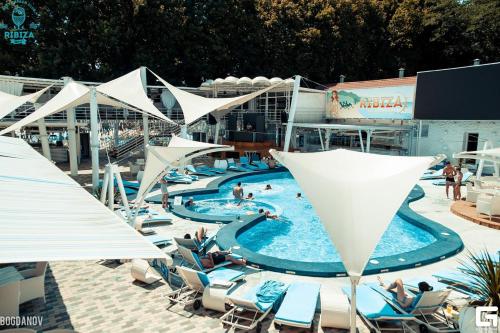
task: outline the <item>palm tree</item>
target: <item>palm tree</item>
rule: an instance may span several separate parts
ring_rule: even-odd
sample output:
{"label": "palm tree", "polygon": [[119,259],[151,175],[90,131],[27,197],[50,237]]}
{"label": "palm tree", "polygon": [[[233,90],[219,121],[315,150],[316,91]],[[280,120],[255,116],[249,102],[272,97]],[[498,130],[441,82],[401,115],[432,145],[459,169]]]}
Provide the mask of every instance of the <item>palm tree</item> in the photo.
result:
{"label": "palm tree", "polygon": [[467,256],[467,260],[461,260],[460,262],[462,267],[460,269],[466,274],[470,276],[470,280],[469,285],[470,289],[477,293],[480,298],[486,301],[486,305],[500,307],[500,258],[494,258],[486,249],[477,253],[473,253],[472,251],[468,251]]}

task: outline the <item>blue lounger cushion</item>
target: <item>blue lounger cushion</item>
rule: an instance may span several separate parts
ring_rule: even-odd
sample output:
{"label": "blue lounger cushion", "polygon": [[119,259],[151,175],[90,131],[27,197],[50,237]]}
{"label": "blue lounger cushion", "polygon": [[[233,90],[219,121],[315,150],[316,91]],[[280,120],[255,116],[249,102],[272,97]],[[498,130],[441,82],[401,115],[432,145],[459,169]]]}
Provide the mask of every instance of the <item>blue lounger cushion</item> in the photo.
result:
{"label": "blue lounger cushion", "polygon": [[[369,320],[383,320],[406,319],[414,318],[414,315],[402,314],[395,311],[385,300],[380,294],[367,285],[361,284],[356,289],[356,306],[358,311]],[[351,295],[351,287],[344,287],[343,291],[350,299]]]}
{"label": "blue lounger cushion", "polygon": [[147,240],[156,245],[163,245],[171,242],[171,239],[155,234],[151,235],[144,236]]}
{"label": "blue lounger cushion", "polygon": [[235,281],[240,279],[245,275],[243,272],[236,270],[224,267],[221,267],[206,274],[210,280],[214,281],[216,280],[231,281]]}
{"label": "blue lounger cushion", "polygon": [[320,283],[313,283],[297,282],[292,284],[291,284],[287,291],[286,295],[275,317],[275,320],[293,326],[294,323],[302,325],[310,326],[314,317],[315,311],[317,304],[320,288]]}

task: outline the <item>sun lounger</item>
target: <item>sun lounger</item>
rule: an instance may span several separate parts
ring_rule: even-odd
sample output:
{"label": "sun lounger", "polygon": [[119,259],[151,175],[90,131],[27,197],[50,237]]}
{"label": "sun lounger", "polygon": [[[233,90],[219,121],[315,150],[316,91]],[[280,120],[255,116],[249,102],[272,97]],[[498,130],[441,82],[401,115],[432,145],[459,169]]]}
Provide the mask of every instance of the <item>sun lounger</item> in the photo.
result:
{"label": "sun lounger", "polygon": [[[408,328],[405,321],[411,321],[415,319],[414,315],[398,313],[388,304],[383,296],[367,285],[361,284],[356,289],[356,303],[357,311],[370,329],[370,332],[397,331],[401,331],[405,332]],[[351,297],[351,287],[344,287],[343,290],[347,297]]]}
{"label": "sun lounger", "polygon": [[233,171],[242,172],[246,172],[249,170],[244,168],[243,168],[239,166],[235,163],[234,159],[230,158],[226,161],[228,161],[228,170]]}
{"label": "sun lounger", "polygon": [[449,270],[444,270],[431,275],[439,281],[445,284],[450,288],[458,291],[468,295],[469,296],[474,299],[478,299],[477,295],[478,293],[473,289],[472,285],[473,281],[471,277],[464,273],[457,270],[453,271]]}
{"label": "sun lounger", "polygon": [[[396,295],[394,292],[388,291],[378,285],[372,284],[370,287],[381,294],[386,300],[390,304],[402,314],[410,314],[415,316],[414,322],[418,324],[421,332],[429,331],[438,332],[459,332],[459,329],[455,328],[445,315],[443,306],[450,294],[451,290],[446,290],[428,291],[421,293],[417,303],[409,308],[403,308],[396,299]],[[415,295],[411,295],[414,297],[419,297]]]}
{"label": "sun lounger", "polygon": [[255,166],[251,165],[249,159],[245,156],[241,156],[240,159],[240,164],[242,168],[247,169],[253,171],[259,170],[259,168]]}
{"label": "sun lounger", "polygon": [[182,178],[191,179],[192,181],[196,181],[199,179],[198,176],[194,175],[179,174],[177,170],[171,170],[169,174],[167,175],[174,177],[176,177],[180,179]]}
{"label": "sun lounger", "polygon": [[178,267],[177,270],[184,284],[178,289],[168,294],[167,296],[171,304],[179,304],[183,306],[191,305],[191,303],[196,311],[201,305],[202,296],[205,288],[212,287],[230,289],[235,286],[235,282],[245,279],[245,274],[240,271],[222,267],[207,274],[203,272],[184,267]]}
{"label": "sun lounger", "polygon": [[305,328],[312,328],[315,311],[317,305],[320,288],[320,284],[316,283],[310,283],[298,282],[290,285],[288,289],[285,297],[278,311],[275,316],[274,322],[277,329],[282,325]]}
{"label": "sun lounger", "polygon": [[[473,175],[471,172],[467,172],[463,174],[462,183],[462,185],[470,179]],[[442,186],[446,185],[446,180],[444,179],[437,179],[432,182],[433,185]]]}
{"label": "sun lounger", "polygon": [[208,171],[209,172],[219,174],[223,174],[225,173],[225,169],[215,167],[210,167],[206,165],[202,165],[198,166],[197,170],[200,170],[204,172]]}
{"label": "sun lounger", "polygon": [[438,179],[443,177],[443,174],[444,168],[431,172],[427,172],[423,175],[421,176],[420,180],[427,180]]}
{"label": "sun lounger", "polygon": [[428,276],[426,277],[415,277],[404,282],[404,286],[414,293],[418,292],[418,282],[424,281],[428,283],[433,289],[433,291],[450,289],[452,290],[449,297],[448,301],[454,304],[458,305],[462,305],[471,299],[480,300],[476,293],[458,287],[451,284],[444,283],[437,278],[433,276]]}
{"label": "sun lounger", "polygon": [[204,268],[198,255],[189,249],[179,245],[177,246],[179,254],[182,256],[183,260],[180,265],[195,269],[199,271],[205,272],[209,272],[221,267],[223,267],[231,264],[231,261],[225,261],[211,268]]}
{"label": "sun lounger", "polygon": [[256,166],[259,168],[257,169],[264,170],[269,169],[269,165],[262,161],[261,161],[258,155],[254,154],[251,159],[251,164]]}
{"label": "sun lounger", "polygon": [[156,234],[149,234],[143,235],[146,239],[155,245],[159,247],[163,247],[166,246],[172,242],[171,238],[166,237],[159,235],[155,233]]}
{"label": "sun lounger", "polygon": [[198,175],[202,176],[211,177],[216,175],[216,173],[206,170],[202,170],[198,168],[198,169],[196,168],[192,165],[187,165],[186,168],[190,173],[194,175]]}
{"label": "sun lounger", "polygon": [[168,174],[170,175],[165,175],[164,178],[167,182],[176,183],[191,184],[193,180],[191,178],[182,176],[176,176],[172,175]]}
{"label": "sun lounger", "polygon": [[[228,325],[233,329],[251,330],[256,329],[256,332],[260,332],[262,327],[262,322],[271,311],[275,302],[280,299],[287,288],[287,286],[276,281],[268,280],[254,287],[242,297],[228,296],[228,300],[232,305],[231,309],[221,317],[221,322],[226,325]],[[259,300],[259,295],[265,287],[272,284],[279,288],[275,290],[275,298],[263,301],[261,297]]]}
{"label": "sun lounger", "polygon": [[137,192],[140,186],[140,183],[137,181],[132,181],[122,180],[122,182],[125,188],[130,188],[136,190]]}

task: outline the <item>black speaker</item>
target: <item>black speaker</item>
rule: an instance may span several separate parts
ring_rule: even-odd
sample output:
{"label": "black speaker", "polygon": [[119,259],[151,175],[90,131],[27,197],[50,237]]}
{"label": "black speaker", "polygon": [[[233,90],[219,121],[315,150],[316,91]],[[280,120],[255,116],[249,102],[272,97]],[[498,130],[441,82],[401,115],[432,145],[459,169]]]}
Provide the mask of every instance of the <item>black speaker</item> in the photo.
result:
{"label": "black speaker", "polygon": [[237,129],[237,115],[228,115],[227,118],[227,127],[226,129],[230,131],[236,131]]}
{"label": "black speaker", "polygon": [[280,116],[281,123],[287,123],[288,121],[288,115],[285,111],[281,111]]}
{"label": "black speaker", "polygon": [[208,124],[211,125],[216,125],[217,123],[216,118],[210,114],[208,116]]}

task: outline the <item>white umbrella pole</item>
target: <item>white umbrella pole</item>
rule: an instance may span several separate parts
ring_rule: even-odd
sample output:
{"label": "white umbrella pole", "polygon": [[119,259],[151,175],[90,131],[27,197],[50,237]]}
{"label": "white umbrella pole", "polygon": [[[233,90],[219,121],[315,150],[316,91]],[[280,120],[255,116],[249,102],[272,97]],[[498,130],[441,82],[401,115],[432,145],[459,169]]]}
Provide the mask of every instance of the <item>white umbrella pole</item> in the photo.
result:
{"label": "white umbrella pole", "polygon": [[358,284],[360,277],[358,276],[350,276],[351,282],[351,294],[350,325],[350,333],[356,333],[356,285]]}

